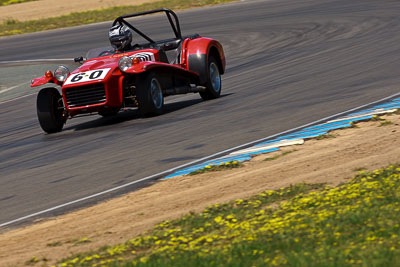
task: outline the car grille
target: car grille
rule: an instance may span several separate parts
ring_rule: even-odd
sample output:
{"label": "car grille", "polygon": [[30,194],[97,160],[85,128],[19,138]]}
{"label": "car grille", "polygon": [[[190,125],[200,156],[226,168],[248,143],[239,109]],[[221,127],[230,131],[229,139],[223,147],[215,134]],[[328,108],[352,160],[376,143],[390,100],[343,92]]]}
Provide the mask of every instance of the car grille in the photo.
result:
{"label": "car grille", "polygon": [[106,97],[104,85],[101,83],[97,83],[99,84],[94,84],[76,87],[66,89],[66,97],[67,103],[69,107],[77,107],[102,103],[106,101]]}

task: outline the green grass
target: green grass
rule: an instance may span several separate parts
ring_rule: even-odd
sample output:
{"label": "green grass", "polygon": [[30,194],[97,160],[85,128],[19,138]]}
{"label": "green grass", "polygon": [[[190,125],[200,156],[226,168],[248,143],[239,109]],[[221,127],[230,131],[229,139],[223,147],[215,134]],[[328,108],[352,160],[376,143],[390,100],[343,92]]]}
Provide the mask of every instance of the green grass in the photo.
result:
{"label": "green grass", "polygon": [[36,256],[33,256],[33,257],[25,262],[25,265],[33,265],[40,261]]}
{"label": "green grass", "polygon": [[46,245],[49,247],[55,247],[60,246],[63,244],[61,242],[57,241],[49,243]]}
{"label": "green grass", "polygon": [[230,203],[214,205],[197,214],[192,212],[180,219],[161,223],[149,232],[116,246],[105,247],[99,250],[75,255],[58,263],[63,266],[251,266],[397,266],[400,259],[400,166],[392,165],[372,172],[361,171],[348,183],[335,187],[319,185],[301,184],[275,190],[266,191],[247,199],[239,199]]}
{"label": "green grass", "polygon": [[385,120],[386,121],[381,122],[379,126],[379,127],[384,126],[392,125],[393,123],[393,122]]}
{"label": "green grass", "polygon": [[320,135],[314,138],[317,140],[321,140],[326,139],[335,138],[339,135],[335,134],[324,134]]}
{"label": "green grass", "polygon": [[9,5],[21,3],[33,1],[38,1],[36,0],[0,0],[0,6],[4,6]]}
{"label": "green grass", "polygon": [[358,172],[366,170],[366,168],[364,167],[359,167],[354,169],[353,170],[353,171]]}
{"label": "green grass", "polygon": [[271,156],[273,157],[268,157],[265,159],[263,160],[266,161],[272,161],[277,159],[281,157],[292,153],[298,150],[294,149],[292,150],[283,152],[279,155]]}
{"label": "green grass", "polygon": [[357,123],[353,121],[351,122],[350,123],[350,127],[348,128],[359,128],[359,124],[358,126]]}
{"label": "green grass", "polygon": [[145,11],[147,10],[161,8],[169,8],[174,10],[218,4],[235,1],[233,0],[164,0],[151,3],[147,3],[135,6],[122,6],[96,10],[90,11],[70,13],[72,14],[57,17],[38,20],[24,21],[24,22],[11,19],[7,20],[0,25],[0,36],[13,35],[61,28],[81,25],[98,22],[113,20],[119,16],[132,13]]}
{"label": "green grass", "polygon": [[[385,126],[392,125],[393,123],[393,122],[386,120],[380,116],[376,115],[373,115],[372,119],[370,120],[374,121],[378,121],[381,123],[377,126],[382,127],[380,126]],[[389,115],[390,117],[390,114]]]}
{"label": "green grass", "polygon": [[374,121],[384,121],[384,120],[381,116],[377,115],[373,115],[371,120]]}
{"label": "green grass", "polygon": [[74,246],[80,245],[82,244],[89,243],[92,241],[86,237],[83,238],[78,240],[73,241]]}
{"label": "green grass", "polygon": [[203,173],[217,171],[221,171],[236,168],[242,167],[243,166],[241,162],[237,161],[229,161],[231,162],[222,163],[219,165],[208,165],[201,169],[189,173],[189,175],[194,175]]}
{"label": "green grass", "polygon": [[280,155],[276,155],[274,156],[268,157],[263,161],[271,161],[276,160],[282,156]]}

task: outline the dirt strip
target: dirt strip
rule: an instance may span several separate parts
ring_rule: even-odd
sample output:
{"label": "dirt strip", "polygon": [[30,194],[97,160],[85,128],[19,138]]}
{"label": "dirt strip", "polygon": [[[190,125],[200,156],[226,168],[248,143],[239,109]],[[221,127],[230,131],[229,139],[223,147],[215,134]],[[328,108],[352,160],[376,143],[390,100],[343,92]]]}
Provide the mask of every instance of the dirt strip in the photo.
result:
{"label": "dirt strip", "polygon": [[[9,231],[0,235],[0,266],[21,266],[33,256],[48,260],[39,264],[49,265],[62,258],[78,252],[97,249],[105,245],[112,245],[123,242],[146,230],[151,229],[153,225],[162,221],[177,218],[190,211],[199,211],[211,204],[225,202],[241,198],[245,198],[264,190],[284,187],[301,182],[338,184],[350,178],[360,170],[373,170],[394,163],[400,163],[400,115],[385,115],[386,121],[372,121],[359,123],[357,128],[351,128],[330,132],[336,137],[319,140],[309,140],[303,145],[282,148],[282,151],[293,151],[274,160],[265,161],[264,158],[281,155],[281,151],[255,157],[242,168],[193,176],[182,176],[159,182],[154,185],[98,205],[19,229]],[[78,242],[84,238],[88,238],[90,242]]]}
{"label": "dirt strip", "polygon": [[66,1],[52,0],[41,0],[37,1],[33,1],[5,6],[0,6],[0,22],[11,19],[22,21],[41,19],[51,17],[55,17],[69,14],[73,12],[79,12],[112,7],[116,6],[137,5],[158,1],[156,0],[87,0],[83,1],[79,0],[70,0]]}

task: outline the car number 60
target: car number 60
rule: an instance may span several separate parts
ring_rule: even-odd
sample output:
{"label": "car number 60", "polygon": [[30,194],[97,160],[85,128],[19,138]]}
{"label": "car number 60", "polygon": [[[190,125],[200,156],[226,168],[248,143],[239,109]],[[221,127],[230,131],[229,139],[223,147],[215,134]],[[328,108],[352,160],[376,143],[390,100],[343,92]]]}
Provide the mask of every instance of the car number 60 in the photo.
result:
{"label": "car number 60", "polygon": [[[93,80],[99,78],[103,72],[103,70],[99,70],[92,72],[89,77],[90,80]],[[71,82],[77,82],[81,80],[84,76],[87,73],[79,73],[75,75],[71,80]]]}
{"label": "car number 60", "polygon": [[75,83],[92,81],[98,79],[104,79],[106,75],[109,71],[111,69],[102,69],[98,70],[90,71],[74,74],[69,77],[65,83],[66,84]]}

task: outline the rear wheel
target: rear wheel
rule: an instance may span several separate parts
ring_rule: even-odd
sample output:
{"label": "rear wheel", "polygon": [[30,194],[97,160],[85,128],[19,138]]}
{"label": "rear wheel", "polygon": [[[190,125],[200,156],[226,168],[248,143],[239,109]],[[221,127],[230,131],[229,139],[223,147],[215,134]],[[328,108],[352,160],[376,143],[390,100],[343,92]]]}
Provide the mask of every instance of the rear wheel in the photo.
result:
{"label": "rear wheel", "polygon": [[39,122],[41,127],[45,132],[50,133],[60,132],[65,124],[67,117],[65,113],[65,110],[61,95],[56,88],[44,88],[39,91],[37,98],[37,113]]}
{"label": "rear wheel", "polygon": [[155,73],[148,73],[143,79],[139,79],[137,83],[136,90],[137,99],[139,104],[139,111],[144,115],[158,115],[162,113],[164,103],[164,99],[161,85],[159,79]]}
{"label": "rear wheel", "polygon": [[207,81],[205,85],[206,89],[205,91],[201,92],[200,91],[200,96],[205,100],[207,100],[214,99],[219,97],[221,93],[221,78],[219,69],[218,64],[214,57],[210,56],[208,60],[207,77]]}

